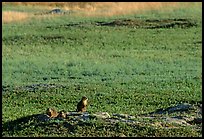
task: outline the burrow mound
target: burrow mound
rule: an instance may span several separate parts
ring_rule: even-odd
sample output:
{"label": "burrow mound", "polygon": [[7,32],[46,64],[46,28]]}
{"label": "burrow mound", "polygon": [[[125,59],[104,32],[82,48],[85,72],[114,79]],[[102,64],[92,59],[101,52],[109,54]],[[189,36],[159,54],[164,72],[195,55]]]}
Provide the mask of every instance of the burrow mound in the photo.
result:
{"label": "burrow mound", "polygon": [[192,27],[197,26],[197,24],[196,22],[189,19],[159,19],[161,20],[155,19],[140,20],[138,19],[118,19],[111,22],[97,22],[96,25],[101,26],[113,26],[111,27],[120,26],[125,26],[139,28],[153,29],[162,28],[177,28],[175,27],[184,28],[188,28]]}
{"label": "burrow mound", "polygon": [[159,109],[153,112],[145,114],[140,115],[116,114],[117,113],[109,114],[106,112],[97,112],[92,114],[87,112],[80,113],[76,112],[66,112],[66,118],[56,117],[57,118],[52,118],[45,114],[44,113],[31,115],[17,119],[13,121],[9,121],[3,124],[3,131],[4,131],[2,135],[6,134],[6,132],[12,135],[17,132],[20,132],[29,128],[33,130],[41,128],[42,132],[55,131],[60,133],[62,129],[68,133],[75,132],[79,126],[96,126],[95,119],[99,119],[103,120],[101,124],[105,124],[103,128],[109,128],[107,127],[113,126],[113,127],[119,123],[123,123],[129,126],[135,126],[144,127],[149,126],[156,129],[158,128],[175,128],[184,127],[188,126],[197,130],[200,130],[202,125],[202,102],[199,102],[199,105],[193,105],[185,103],[176,105],[165,109]]}
{"label": "burrow mound", "polygon": [[197,22],[191,19],[183,19],[179,18],[177,19],[139,19],[117,19],[110,21],[100,21],[88,22],[84,22],[72,23],[55,26],[47,26],[47,28],[61,28],[78,27],[95,26],[102,27],[106,26],[111,27],[127,27],[134,28],[155,29],[163,29],[161,28],[167,29],[180,28],[184,29],[198,26]]}

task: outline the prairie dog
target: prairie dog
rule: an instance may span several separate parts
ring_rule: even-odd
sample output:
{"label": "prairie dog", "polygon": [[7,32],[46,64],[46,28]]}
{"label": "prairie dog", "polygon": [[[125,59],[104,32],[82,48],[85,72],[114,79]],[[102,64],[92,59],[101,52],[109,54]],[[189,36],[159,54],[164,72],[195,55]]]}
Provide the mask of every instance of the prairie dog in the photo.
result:
{"label": "prairie dog", "polygon": [[46,113],[50,118],[57,117],[58,116],[58,112],[54,109],[52,108],[48,108],[46,111]]}
{"label": "prairie dog", "polygon": [[60,111],[57,117],[66,118],[66,112],[62,110],[63,111]]}
{"label": "prairie dog", "polygon": [[75,111],[80,112],[85,112],[86,110],[86,108],[88,104],[88,98],[84,96],[83,96],[81,100],[77,105],[77,110]]}

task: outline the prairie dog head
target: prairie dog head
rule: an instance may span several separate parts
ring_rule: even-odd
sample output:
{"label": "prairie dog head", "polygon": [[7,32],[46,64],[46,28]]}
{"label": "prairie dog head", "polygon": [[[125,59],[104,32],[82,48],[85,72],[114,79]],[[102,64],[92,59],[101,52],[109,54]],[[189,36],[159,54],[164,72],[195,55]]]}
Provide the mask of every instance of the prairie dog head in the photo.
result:
{"label": "prairie dog head", "polygon": [[66,112],[64,111],[60,111],[58,117],[66,118]]}
{"label": "prairie dog head", "polygon": [[81,101],[86,105],[87,105],[88,101],[87,103],[88,99],[88,98],[84,96],[83,96]]}
{"label": "prairie dog head", "polygon": [[51,108],[49,108],[46,110],[46,114],[50,116],[51,116],[56,113],[57,113],[55,109]]}

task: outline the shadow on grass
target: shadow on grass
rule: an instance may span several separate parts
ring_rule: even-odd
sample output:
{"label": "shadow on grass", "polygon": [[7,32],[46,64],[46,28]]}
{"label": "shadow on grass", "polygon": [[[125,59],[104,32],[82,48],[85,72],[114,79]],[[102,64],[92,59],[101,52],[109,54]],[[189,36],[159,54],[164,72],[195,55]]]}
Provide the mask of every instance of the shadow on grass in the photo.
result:
{"label": "shadow on grass", "polygon": [[3,131],[13,132],[18,131],[20,131],[35,124],[37,117],[41,115],[42,114],[33,114],[35,115],[31,115],[24,117],[22,117],[12,121],[9,121],[3,124]]}
{"label": "shadow on grass", "polygon": [[[24,131],[25,130],[29,130],[27,131],[34,129],[34,130],[38,130],[43,133],[44,132],[49,132],[54,130],[56,132],[60,133],[62,130],[66,132],[72,132],[74,133],[78,126],[92,126],[93,124],[88,122],[78,121],[78,122],[70,120],[71,121],[67,121],[67,119],[57,118],[50,118],[45,114],[33,114],[35,115],[31,115],[19,118],[15,120],[6,122],[2,125],[3,129],[2,137],[3,136],[12,136]],[[30,134],[28,131],[26,134]]]}

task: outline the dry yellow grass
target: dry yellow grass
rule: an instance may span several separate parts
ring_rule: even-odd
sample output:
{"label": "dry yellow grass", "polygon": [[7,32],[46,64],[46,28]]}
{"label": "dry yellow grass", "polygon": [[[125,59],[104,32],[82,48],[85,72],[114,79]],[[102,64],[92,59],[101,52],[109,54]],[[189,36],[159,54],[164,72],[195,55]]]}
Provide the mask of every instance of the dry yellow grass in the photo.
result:
{"label": "dry yellow grass", "polygon": [[[20,5],[40,7],[45,9],[50,10],[57,7],[60,7],[65,10],[71,10],[80,11],[80,15],[82,14],[86,16],[104,16],[123,15],[133,13],[138,13],[142,11],[149,10],[169,10],[180,7],[181,6],[187,6],[191,5],[191,3],[185,2],[186,3],[174,2],[3,2],[3,7],[5,4],[9,4],[17,6]],[[15,21],[21,21],[31,16],[27,13],[23,12],[16,12],[6,11],[8,12],[3,12],[2,19],[2,23],[7,23]]]}
{"label": "dry yellow grass", "polygon": [[61,7],[66,10],[70,9],[73,10],[82,10],[88,12],[92,12],[98,10],[108,10],[113,13],[127,13],[132,11],[145,10],[149,10],[161,8],[165,8],[169,6],[174,6],[178,4],[178,2],[3,2],[3,6],[5,4],[20,5],[24,5],[28,6],[29,5],[36,6],[40,6],[52,8]]}
{"label": "dry yellow grass", "polygon": [[2,23],[8,23],[16,21],[22,21],[32,16],[27,13],[23,12],[6,11],[3,12],[2,13]]}
{"label": "dry yellow grass", "polygon": [[[101,2],[97,2],[92,5],[87,5],[82,9],[86,12],[83,13],[86,15],[95,16],[105,16],[122,15],[129,14],[134,12],[135,13],[141,12],[147,10],[161,10],[165,9],[169,7],[175,7],[179,4],[178,3],[168,2]],[[77,8],[80,9],[80,7]]]}

